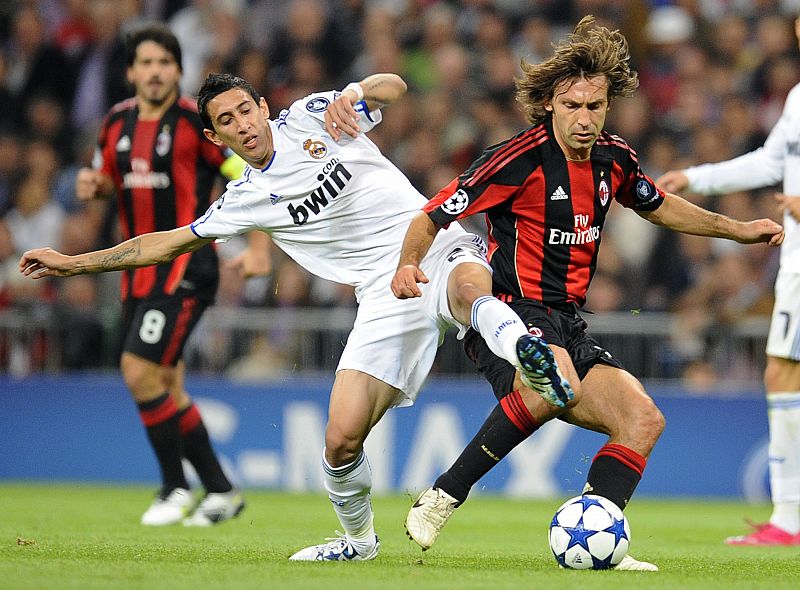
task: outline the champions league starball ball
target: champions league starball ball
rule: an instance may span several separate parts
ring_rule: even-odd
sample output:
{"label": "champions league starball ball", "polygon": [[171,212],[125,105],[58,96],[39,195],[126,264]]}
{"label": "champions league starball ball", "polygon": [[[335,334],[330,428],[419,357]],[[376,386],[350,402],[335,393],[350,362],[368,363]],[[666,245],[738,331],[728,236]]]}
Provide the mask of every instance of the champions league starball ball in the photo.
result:
{"label": "champions league starball ball", "polygon": [[556,559],[561,566],[572,569],[607,569],[619,564],[628,551],[630,539],[630,529],[627,520],[618,506],[606,498],[595,495],[583,495],[568,500],[558,508],[551,522],[549,532],[549,545]]}

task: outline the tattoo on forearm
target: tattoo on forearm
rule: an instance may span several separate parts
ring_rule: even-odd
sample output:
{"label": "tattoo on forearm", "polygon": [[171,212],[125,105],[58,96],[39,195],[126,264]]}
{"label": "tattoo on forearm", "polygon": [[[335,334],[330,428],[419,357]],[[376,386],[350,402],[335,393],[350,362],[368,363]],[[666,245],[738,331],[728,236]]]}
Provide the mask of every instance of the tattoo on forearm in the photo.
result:
{"label": "tattoo on forearm", "polygon": [[363,84],[365,94],[370,93],[375,90],[387,84],[386,80],[379,79],[377,80],[368,82],[365,84]]}
{"label": "tattoo on forearm", "polygon": [[104,270],[115,270],[125,267],[127,263],[136,260],[141,252],[141,239],[135,238],[129,246],[117,252],[113,252],[103,255],[99,261],[100,267]]}

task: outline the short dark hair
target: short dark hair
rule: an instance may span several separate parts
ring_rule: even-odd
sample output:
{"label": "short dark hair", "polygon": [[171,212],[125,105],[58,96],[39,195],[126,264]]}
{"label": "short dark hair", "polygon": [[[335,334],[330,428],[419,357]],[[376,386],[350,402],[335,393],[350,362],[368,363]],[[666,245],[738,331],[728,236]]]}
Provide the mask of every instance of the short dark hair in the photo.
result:
{"label": "short dark hair", "polygon": [[177,38],[174,34],[166,25],[154,23],[128,33],[125,44],[126,62],[128,67],[132,66],[136,58],[137,49],[140,44],[146,41],[151,41],[156,43],[162,47],[173,56],[181,72],[183,71],[182,66],[182,52],[180,44]]}
{"label": "short dark hair", "polygon": [[198,111],[205,128],[212,130],[214,129],[213,124],[207,110],[208,103],[214,98],[222,93],[235,88],[240,88],[249,94],[254,100],[258,104],[260,100],[260,96],[253,86],[248,82],[242,78],[229,74],[210,73],[206,78],[202,86],[199,91],[197,102]]}

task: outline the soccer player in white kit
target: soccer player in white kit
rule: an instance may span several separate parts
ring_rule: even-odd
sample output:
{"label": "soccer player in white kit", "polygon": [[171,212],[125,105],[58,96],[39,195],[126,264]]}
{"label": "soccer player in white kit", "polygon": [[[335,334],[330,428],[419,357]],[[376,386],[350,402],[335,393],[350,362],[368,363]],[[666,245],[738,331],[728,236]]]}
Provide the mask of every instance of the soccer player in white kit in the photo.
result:
{"label": "soccer player in white kit", "polygon": [[[355,324],[339,363],[331,394],[323,457],[324,484],[345,533],[339,538],[297,551],[290,560],[373,560],[379,548],[369,496],[371,485],[370,467],[362,445],[369,432],[389,407],[412,405],[429,371],[446,329],[454,325],[463,334],[470,325],[479,331],[496,354],[518,368],[524,362],[523,380],[552,405],[565,407],[574,395],[568,383],[562,379],[547,345],[531,335],[514,311],[491,295],[491,271],[486,261],[483,241],[454,223],[439,233],[420,268],[429,281],[421,286],[424,297],[398,301],[390,287],[408,224],[427,201],[364,134],[381,121],[380,108],[400,98],[407,85],[395,74],[375,74],[338,92],[318,92],[298,101],[271,121],[267,104],[245,80],[227,75],[211,74],[199,92],[198,106],[208,139],[218,145],[227,145],[249,164],[240,178],[228,184],[226,192],[196,221],[179,229],[142,235],[108,249],[69,257],[47,248],[29,251],[20,258],[20,271],[35,278],[110,271],[149,265],[170,259],[211,242],[255,230],[267,232],[274,243],[306,269],[326,279],[354,286],[359,306]],[[453,199],[454,212],[461,205]]]}
{"label": "soccer player in white kit", "polygon": [[[725,193],[771,186],[783,179],[783,192],[775,195],[782,207],[785,236],[780,255],[780,266],[775,286],[775,300],[767,343],[767,361],[764,377],[767,398],[770,436],[769,447],[769,468],[773,511],[768,523],[757,525],[751,534],[727,538],[726,543],[734,545],[800,545],[800,226],[800,95],[800,83],[789,92],[781,117],[761,148],[728,161],[691,167],[684,170],[669,171],[656,181],[664,191],[676,192],[687,188],[702,194]],[[800,42],[800,17],[795,22],[795,32]]]}

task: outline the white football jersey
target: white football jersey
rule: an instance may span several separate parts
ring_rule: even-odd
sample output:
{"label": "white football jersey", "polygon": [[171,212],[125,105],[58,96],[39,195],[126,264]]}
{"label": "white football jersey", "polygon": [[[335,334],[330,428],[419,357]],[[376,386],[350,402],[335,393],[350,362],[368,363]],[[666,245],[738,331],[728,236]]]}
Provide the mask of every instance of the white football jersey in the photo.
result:
{"label": "white football jersey", "polygon": [[[419,212],[426,200],[365,134],[382,120],[380,111],[369,112],[364,100],[356,104],[361,132],[356,138],[343,134],[338,143],[325,131],[324,114],[329,105],[340,93],[330,91],[313,94],[294,103],[275,120],[269,121],[275,152],[270,162],[261,171],[248,166],[238,180],[229,182],[226,191],[191,228],[199,237],[224,239],[253,230],[268,232],[274,243],[307,270],[325,279],[360,287],[381,275],[394,272],[404,236],[411,219]],[[447,232],[465,232],[456,224],[451,224]]]}
{"label": "white football jersey", "polygon": [[[781,116],[762,147],[739,157],[723,162],[692,167],[686,170],[690,189],[703,194],[724,193],[770,186],[783,180],[783,192],[789,196],[800,196],[800,85],[796,85],[789,93]],[[781,269],[788,272],[800,273],[800,228],[796,219],[786,212],[782,221],[785,232],[785,239],[781,247]]]}

